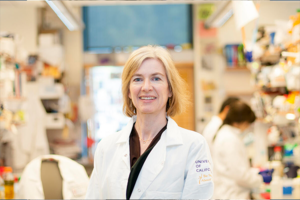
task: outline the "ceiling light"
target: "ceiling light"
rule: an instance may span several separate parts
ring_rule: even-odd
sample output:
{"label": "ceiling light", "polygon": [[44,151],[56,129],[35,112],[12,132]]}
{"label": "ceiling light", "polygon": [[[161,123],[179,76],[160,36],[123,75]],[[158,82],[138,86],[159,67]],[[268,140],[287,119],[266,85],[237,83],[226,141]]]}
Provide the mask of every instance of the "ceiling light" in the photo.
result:
{"label": "ceiling light", "polygon": [[215,28],[220,27],[233,15],[233,11],[231,3],[231,1],[224,1],[220,3],[220,4],[217,8],[215,12],[205,21],[205,26],[206,28],[217,27]]}
{"label": "ceiling light", "polygon": [[79,30],[84,28],[84,25],[82,21],[76,19],[76,18],[73,14],[70,9],[68,9],[66,5],[61,1],[57,1],[45,0],[52,9],[57,15],[60,19],[70,31],[72,31]]}

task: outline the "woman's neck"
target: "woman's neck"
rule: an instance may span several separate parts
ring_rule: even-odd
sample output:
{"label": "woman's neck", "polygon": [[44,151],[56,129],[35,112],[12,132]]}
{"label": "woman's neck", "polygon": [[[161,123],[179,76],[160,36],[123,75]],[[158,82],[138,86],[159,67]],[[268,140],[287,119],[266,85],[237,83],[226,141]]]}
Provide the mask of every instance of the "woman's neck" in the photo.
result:
{"label": "woman's neck", "polygon": [[146,140],[150,138],[154,138],[157,133],[165,126],[167,122],[165,113],[162,114],[158,116],[156,115],[151,115],[137,114],[137,118],[136,122],[135,127],[141,139]]}

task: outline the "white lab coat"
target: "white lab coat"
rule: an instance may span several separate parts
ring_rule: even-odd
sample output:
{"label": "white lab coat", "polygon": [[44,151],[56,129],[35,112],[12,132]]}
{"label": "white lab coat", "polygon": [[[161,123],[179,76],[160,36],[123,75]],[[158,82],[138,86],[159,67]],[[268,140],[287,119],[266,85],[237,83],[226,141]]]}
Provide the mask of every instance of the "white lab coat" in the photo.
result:
{"label": "white lab coat", "polygon": [[22,199],[45,199],[44,195],[40,172],[41,167],[41,163],[43,159],[53,158],[53,159],[58,161],[59,168],[63,181],[63,186],[62,184],[63,192],[63,199],[82,199],[85,197],[89,181],[89,179],[83,166],[72,160],[66,157],[57,155],[45,155],[37,158],[31,161],[25,168],[22,174],[20,182],[19,189],[17,193],[17,198]]}
{"label": "white lab coat", "polygon": [[27,83],[26,85],[27,95],[26,100],[24,103],[24,110],[26,114],[26,121],[24,126],[17,127],[19,133],[13,136],[12,144],[13,150],[13,169],[16,171],[22,171],[29,162],[38,156],[45,155],[49,154],[49,148],[46,131],[44,123],[45,111],[39,96],[37,92],[39,87],[38,83]]}
{"label": "white lab coat", "polygon": [[253,188],[259,187],[263,180],[262,176],[258,174],[258,170],[254,168],[251,168],[245,146],[239,135],[241,130],[229,125],[224,125],[219,131],[215,140],[213,144],[213,149],[212,154],[214,165],[214,182],[215,186],[214,199],[249,199],[250,189]]}
{"label": "white lab coat", "polygon": [[209,146],[210,150],[211,152],[212,150],[212,142],[215,135],[219,128],[222,124],[223,123],[222,119],[217,116],[213,116],[209,122],[206,126],[203,131],[203,135],[205,138]]}
{"label": "white lab coat", "polygon": [[[169,117],[168,119],[167,130],[163,132],[159,141],[152,150],[145,162],[140,173],[130,198],[135,199],[207,199],[212,197],[214,185],[212,179],[212,162],[208,146],[204,138],[198,133],[181,128]],[[125,199],[128,179],[130,172],[130,161],[129,138],[136,117],[133,117],[124,129],[105,138],[98,144],[94,161],[94,166],[86,198],[89,199]]]}

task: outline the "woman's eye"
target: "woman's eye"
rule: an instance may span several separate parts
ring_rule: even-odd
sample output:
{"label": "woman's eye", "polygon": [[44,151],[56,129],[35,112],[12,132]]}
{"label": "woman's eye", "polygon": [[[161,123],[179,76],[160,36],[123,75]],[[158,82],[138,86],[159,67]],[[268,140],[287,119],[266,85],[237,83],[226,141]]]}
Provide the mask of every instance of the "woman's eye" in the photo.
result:
{"label": "woman's eye", "polygon": [[162,80],[158,77],[154,77],[154,80],[157,81]]}
{"label": "woman's eye", "polygon": [[141,78],[136,78],[132,81],[137,82],[141,81]]}

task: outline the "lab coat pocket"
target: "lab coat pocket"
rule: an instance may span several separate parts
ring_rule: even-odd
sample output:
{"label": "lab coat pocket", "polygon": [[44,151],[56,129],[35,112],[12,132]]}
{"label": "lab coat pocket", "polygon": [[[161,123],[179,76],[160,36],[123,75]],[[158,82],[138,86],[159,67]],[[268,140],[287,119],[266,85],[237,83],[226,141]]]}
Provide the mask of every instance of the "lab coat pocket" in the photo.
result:
{"label": "lab coat pocket", "polygon": [[182,194],[181,192],[164,192],[152,191],[149,191],[145,192],[145,197],[143,198],[148,199],[180,199]]}

